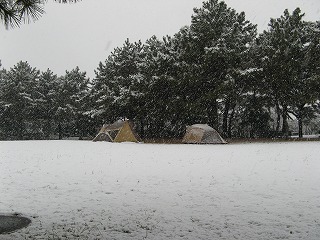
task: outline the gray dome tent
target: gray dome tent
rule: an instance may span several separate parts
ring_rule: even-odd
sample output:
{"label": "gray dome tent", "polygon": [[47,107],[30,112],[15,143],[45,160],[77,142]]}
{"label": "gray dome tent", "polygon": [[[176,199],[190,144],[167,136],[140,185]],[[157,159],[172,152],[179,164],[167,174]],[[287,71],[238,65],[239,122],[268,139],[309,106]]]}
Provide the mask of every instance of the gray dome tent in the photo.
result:
{"label": "gray dome tent", "polygon": [[186,130],[186,133],[182,141],[184,143],[189,143],[208,144],[223,144],[227,143],[219,134],[215,129],[206,124],[193,124],[195,125],[188,126]]}

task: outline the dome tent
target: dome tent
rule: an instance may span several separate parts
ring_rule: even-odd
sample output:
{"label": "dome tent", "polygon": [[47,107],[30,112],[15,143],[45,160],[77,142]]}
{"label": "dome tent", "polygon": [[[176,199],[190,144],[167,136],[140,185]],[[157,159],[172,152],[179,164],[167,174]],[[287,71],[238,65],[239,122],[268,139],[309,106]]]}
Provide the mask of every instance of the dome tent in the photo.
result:
{"label": "dome tent", "polygon": [[131,122],[127,120],[119,120],[112,124],[104,124],[103,126],[97,135],[93,140],[94,142],[98,141],[117,142],[139,142],[140,138],[135,131],[134,131],[132,122]]}
{"label": "dome tent", "polygon": [[187,126],[186,133],[182,141],[184,143],[189,143],[208,144],[223,144],[227,143],[219,134],[215,129],[206,124],[193,124],[195,125]]}

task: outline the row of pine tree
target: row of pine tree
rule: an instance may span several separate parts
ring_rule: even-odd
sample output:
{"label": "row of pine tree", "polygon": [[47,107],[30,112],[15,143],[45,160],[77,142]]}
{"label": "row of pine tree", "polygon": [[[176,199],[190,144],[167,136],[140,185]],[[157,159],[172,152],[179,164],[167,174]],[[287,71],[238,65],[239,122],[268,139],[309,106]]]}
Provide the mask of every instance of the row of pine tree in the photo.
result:
{"label": "row of pine tree", "polygon": [[26,62],[19,62],[10,70],[2,69],[0,73],[0,139],[47,139],[74,136],[86,137],[94,135],[102,123],[128,118],[132,120],[142,138],[174,138],[181,137],[187,125],[198,123],[207,123],[218,130],[224,136],[228,138],[237,137],[244,138],[288,136],[290,132],[288,118],[296,118],[299,124],[299,135],[302,136],[304,122],[314,119],[319,114],[320,86],[320,22],[303,21],[304,14],[297,8],[290,14],[286,9],[281,17],[270,20],[269,29],[258,35],[256,26],[246,20],[244,12],[238,13],[222,1],[209,0],[200,8],[195,8],[190,26],[183,27],[173,36],[167,36],[160,39],[153,36],[144,43],[126,40],[122,47],[117,47],[108,57],[104,63],[100,63],[95,72],[96,77],[91,80],[78,67],[59,77],[49,70],[42,72],[32,67]]}

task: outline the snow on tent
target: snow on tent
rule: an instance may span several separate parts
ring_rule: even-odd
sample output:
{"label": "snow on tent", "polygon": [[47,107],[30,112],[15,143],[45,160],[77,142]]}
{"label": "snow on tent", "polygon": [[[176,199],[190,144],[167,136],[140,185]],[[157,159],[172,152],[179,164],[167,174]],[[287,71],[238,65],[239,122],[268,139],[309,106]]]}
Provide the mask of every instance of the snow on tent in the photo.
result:
{"label": "snow on tent", "polygon": [[216,130],[206,124],[196,124],[187,127],[186,132],[182,141],[184,143],[190,143],[209,144],[222,144],[227,143],[219,134]]}
{"label": "snow on tent", "polygon": [[97,135],[93,140],[94,141],[98,141],[119,142],[139,142],[140,140],[139,136],[136,134],[133,128],[133,124],[130,121],[126,120],[125,121],[119,120],[112,124],[104,124],[103,126]]}

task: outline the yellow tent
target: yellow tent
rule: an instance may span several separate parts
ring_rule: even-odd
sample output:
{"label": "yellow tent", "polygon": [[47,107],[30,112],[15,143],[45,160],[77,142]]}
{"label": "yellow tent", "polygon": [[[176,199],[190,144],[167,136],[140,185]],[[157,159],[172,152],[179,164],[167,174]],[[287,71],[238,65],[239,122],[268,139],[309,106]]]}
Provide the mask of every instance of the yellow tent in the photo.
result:
{"label": "yellow tent", "polygon": [[118,142],[139,142],[140,140],[139,136],[136,134],[133,128],[133,124],[130,121],[126,120],[125,121],[119,120],[112,124],[107,124],[103,125],[103,126],[97,135],[93,140],[94,141],[99,141]]}

